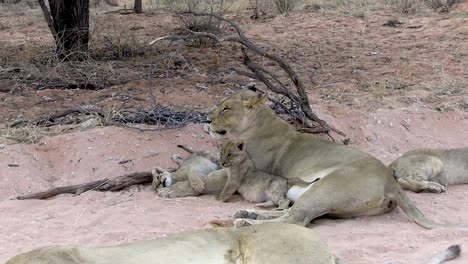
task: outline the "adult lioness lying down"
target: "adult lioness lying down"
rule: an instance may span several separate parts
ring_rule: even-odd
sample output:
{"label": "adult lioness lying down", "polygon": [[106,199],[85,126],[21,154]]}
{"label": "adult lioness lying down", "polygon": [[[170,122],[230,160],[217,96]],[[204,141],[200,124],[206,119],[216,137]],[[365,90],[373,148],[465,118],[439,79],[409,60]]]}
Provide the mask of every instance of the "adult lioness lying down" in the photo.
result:
{"label": "adult lioness lying down", "polygon": [[311,229],[306,228],[295,225],[276,224],[240,228],[213,228],[177,234],[154,240],[144,241],[113,247],[87,248],[56,246],[41,248],[13,257],[5,264],[198,264],[221,264],[225,263],[252,264],[266,263],[277,264],[293,263],[302,264],[318,263],[323,264],[345,263],[329,252],[326,246]]}
{"label": "adult lioness lying down", "polygon": [[407,152],[390,164],[389,167],[394,171],[394,175],[404,190],[407,189],[416,192],[431,192],[438,193],[445,192],[448,185],[463,184],[468,184],[468,148],[457,148],[455,149],[418,149]]}
{"label": "adult lioness lying down", "polygon": [[[327,247],[318,237],[313,230],[297,225],[274,223],[264,225],[238,228],[215,228],[181,233],[162,238],[110,247],[88,248],[64,246],[53,246],[40,248],[14,257],[5,264],[198,264],[257,264],[261,263],[276,264],[294,263],[299,264],[347,264],[343,260],[330,253]],[[459,256],[460,248],[457,244],[434,256],[429,260],[428,264],[438,264]]]}
{"label": "adult lioness lying down", "polygon": [[[319,139],[311,135],[298,132],[290,125],[277,116],[267,104],[268,94],[261,95],[249,90],[241,90],[222,101],[209,115],[211,133],[219,137],[228,136],[245,141],[246,149],[256,168],[274,175],[279,175],[290,179],[299,178],[306,182],[315,182],[307,187],[292,186],[288,192],[288,198],[296,202],[289,210],[267,212],[252,210],[242,210],[236,213],[236,226],[272,222],[293,223],[303,225],[322,215],[345,218],[383,214],[392,211],[397,205],[416,223],[426,228],[433,228],[439,225],[428,219],[418,210],[393,177],[392,170],[380,161],[370,155],[351,147]],[[171,186],[163,188],[166,193],[170,192],[172,197],[196,194],[187,182],[179,182]],[[202,180],[211,183],[210,175]]]}

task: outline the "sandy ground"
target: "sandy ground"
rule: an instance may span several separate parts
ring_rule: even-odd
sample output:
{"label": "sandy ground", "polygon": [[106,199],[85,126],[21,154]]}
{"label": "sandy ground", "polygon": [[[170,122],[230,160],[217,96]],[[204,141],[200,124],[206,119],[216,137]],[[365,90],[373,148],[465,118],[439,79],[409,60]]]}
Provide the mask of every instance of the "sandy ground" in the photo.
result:
{"label": "sandy ground", "polygon": [[[156,132],[140,132],[123,128],[107,127],[46,138],[36,145],[15,144],[3,146],[0,150],[2,174],[0,186],[0,235],[0,242],[3,246],[0,250],[0,262],[20,252],[40,246],[54,244],[109,245],[158,237],[171,233],[200,228],[207,222],[214,219],[228,219],[236,209],[253,207],[248,202],[219,203],[211,196],[171,199],[160,199],[147,187],[137,187],[118,193],[87,192],[79,196],[63,195],[44,201],[20,201],[7,199],[15,194],[41,190],[50,187],[77,183],[139,171],[146,171],[156,164],[165,167],[175,166],[169,158],[175,153],[186,155],[174,145],[181,143],[201,149],[214,149],[213,143],[198,124],[181,129]],[[411,222],[402,212],[396,210],[389,214],[373,217],[343,220],[322,219],[313,222],[310,227],[315,228],[335,253],[345,258],[351,263],[423,263],[428,255],[453,243],[468,244],[468,233],[447,229],[426,230]],[[352,142],[360,142],[356,146],[388,162],[405,150],[426,145],[438,147],[455,147],[468,144],[466,113],[459,112],[446,114],[425,112],[422,119],[421,114],[399,110],[370,112],[364,115],[335,107],[333,117],[324,109],[319,109],[329,122],[337,124],[352,138]],[[423,212],[433,220],[467,225],[468,213],[468,190],[466,185],[450,187],[445,194],[410,194]],[[410,120],[411,125],[410,132],[398,123],[403,120]],[[453,263],[465,263],[468,259],[464,256]],[[122,165],[118,161],[131,159]],[[14,168],[11,164],[20,165]]]}
{"label": "sandy ground", "polygon": [[[419,15],[409,16],[376,10],[361,16],[331,12],[303,12],[251,21],[246,14],[233,17],[253,40],[292,61],[311,89],[307,90],[314,110],[319,116],[346,133],[351,145],[369,153],[388,163],[407,150],[422,147],[468,147],[468,38],[468,26],[466,15]],[[175,167],[170,158],[175,153],[186,154],[175,146],[182,143],[195,148],[214,150],[216,146],[197,124],[180,129],[152,132],[144,132],[116,127],[106,127],[42,138],[37,144],[15,144],[12,140],[0,140],[0,263],[21,252],[49,244],[113,245],[131,241],[154,238],[177,232],[202,228],[209,220],[230,218],[234,211],[241,208],[252,208],[252,204],[237,199],[228,203],[220,203],[210,196],[175,199],[161,199],[147,187],[135,187],[119,193],[87,192],[79,196],[63,195],[44,201],[32,200],[26,201],[8,200],[12,196],[54,187],[119,176],[127,173],[150,170],[152,166]],[[319,219],[311,224],[335,253],[353,264],[366,263],[405,264],[424,263],[428,256],[454,243],[461,243],[463,250],[468,251],[468,233],[449,229],[426,230],[413,223],[399,210],[385,215],[343,220]],[[151,107],[153,102],[147,93],[147,83],[141,80],[96,91],[47,89],[38,91],[35,85],[16,79],[1,79],[0,84],[0,115],[1,125],[19,118],[33,118],[81,105],[130,109]],[[214,49],[199,49],[182,46],[177,49],[191,65],[185,77],[157,78],[150,88],[159,103],[206,110],[220,100],[226,90],[233,90],[242,82],[221,70],[239,62],[238,49],[230,43]],[[26,44],[42,44],[52,41],[39,10],[0,14],[0,40],[2,44],[13,44],[25,51],[35,50]],[[446,194],[410,194],[424,213],[435,221],[468,225],[468,185],[449,187]],[[145,41],[171,33],[175,24],[168,14],[129,15],[124,17],[111,14],[101,20],[127,21],[118,25],[123,31],[137,24],[144,27],[134,33]],[[395,16],[403,23],[396,27],[384,27],[384,23]],[[468,256],[465,252],[454,264],[468,263]],[[225,84],[211,84],[207,82],[223,77]],[[207,83],[207,89],[200,91],[195,85]]]}

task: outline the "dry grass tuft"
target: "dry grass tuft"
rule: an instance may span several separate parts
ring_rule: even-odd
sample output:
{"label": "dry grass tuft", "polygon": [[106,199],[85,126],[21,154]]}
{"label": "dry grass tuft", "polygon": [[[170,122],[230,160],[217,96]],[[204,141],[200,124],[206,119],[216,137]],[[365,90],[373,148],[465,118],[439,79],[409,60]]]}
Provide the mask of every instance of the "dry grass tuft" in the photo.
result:
{"label": "dry grass tuft", "polygon": [[424,0],[424,1],[426,4],[427,5],[436,12],[439,13],[447,13],[451,11],[451,9],[458,5],[463,0]]}
{"label": "dry grass tuft", "polygon": [[15,127],[15,128],[3,125],[4,126],[0,126],[0,139],[12,140],[18,143],[22,143],[33,144],[38,143],[45,134],[44,128],[29,124],[21,127]]}

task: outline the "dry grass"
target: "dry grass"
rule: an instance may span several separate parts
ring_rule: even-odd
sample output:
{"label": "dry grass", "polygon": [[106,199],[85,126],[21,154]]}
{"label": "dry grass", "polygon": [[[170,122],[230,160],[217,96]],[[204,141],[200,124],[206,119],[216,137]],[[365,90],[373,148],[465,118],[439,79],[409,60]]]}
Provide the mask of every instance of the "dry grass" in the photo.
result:
{"label": "dry grass", "polygon": [[18,143],[22,143],[33,144],[38,143],[43,136],[46,135],[45,129],[34,125],[26,125],[22,127],[15,128],[4,125],[0,125],[0,141],[11,140]]}
{"label": "dry grass", "polygon": [[447,13],[451,11],[451,9],[458,5],[462,0],[424,0],[425,3],[436,12],[439,13]]}

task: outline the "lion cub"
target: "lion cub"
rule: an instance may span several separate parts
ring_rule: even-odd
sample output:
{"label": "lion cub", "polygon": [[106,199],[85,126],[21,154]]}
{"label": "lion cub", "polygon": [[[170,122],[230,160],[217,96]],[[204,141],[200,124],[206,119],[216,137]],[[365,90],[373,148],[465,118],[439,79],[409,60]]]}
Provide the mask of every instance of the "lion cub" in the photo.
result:
{"label": "lion cub", "polygon": [[[221,145],[221,157],[220,162],[223,167],[227,168],[228,174],[228,178],[222,192],[218,195],[217,200],[226,201],[236,190],[247,200],[259,203],[255,206],[264,207],[269,207],[278,206],[278,208],[285,209],[289,208],[290,201],[286,196],[288,189],[288,180],[282,177],[272,175],[255,168],[253,163],[246,152],[244,141],[224,141]],[[310,184],[299,179],[292,179],[289,183],[293,185],[307,185]]]}
{"label": "lion cub", "polygon": [[395,177],[403,188],[415,192],[431,192],[438,193],[445,192],[448,185],[460,184],[464,184],[468,183],[468,148],[457,148],[455,149],[418,149],[407,152],[390,164],[389,166],[394,172]]}
{"label": "lion cub", "polygon": [[195,191],[200,192],[204,189],[204,184],[200,177],[205,177],[210,173],[219,169],[220,169],[219,162],[219,155],[217,154],[206,151],[194,151],[182,145],[178,145],[178,147],[183,149],[190,153],[188,157],[180,163],[179,168],[173,172],[165,171],[158,167],[154,167],[152,170],[153,178],[153,189],[156,190],[159,186],[161,184],[165,186],[170,186],[176,182],[189,181],[191,186]]}

